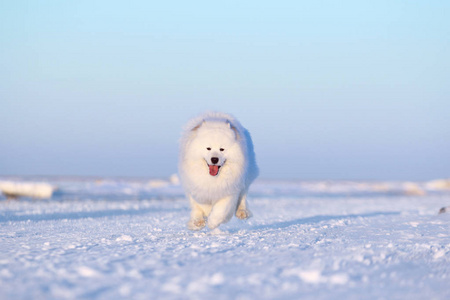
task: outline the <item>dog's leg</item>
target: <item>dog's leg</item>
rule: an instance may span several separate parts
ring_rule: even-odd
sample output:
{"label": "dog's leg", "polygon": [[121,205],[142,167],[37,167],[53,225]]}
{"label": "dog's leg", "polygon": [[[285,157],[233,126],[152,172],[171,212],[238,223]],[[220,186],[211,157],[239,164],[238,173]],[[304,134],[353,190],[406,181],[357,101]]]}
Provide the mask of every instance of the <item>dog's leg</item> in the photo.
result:
{"label": "dog's leg", "polygon": [[236,210],[236,217],[240,219],[247,219],[251,217],[252,215],[251,211],[247,208],[248,204],[246,199],[247,197],[247,190],[245,190],[240,194],[239,203]]}
{"label": "dog's leg", "polygon": [[214,204],[211,212],[208,218],[208,226],[211,230],[217,227],[221,224],[229,221],[233,215],[238,199],[235,195],[223,198]]}
{"label": "dog's leg", "polygon": [[189,197],[189,198],[191,206],[191,213],[189,222],[187,224],[188,229],[193,230],[201,230],[206,224],[205,216],[209,214],[211,210],[211,206],[209,205],[202,205],[198,203],[190,196]]}

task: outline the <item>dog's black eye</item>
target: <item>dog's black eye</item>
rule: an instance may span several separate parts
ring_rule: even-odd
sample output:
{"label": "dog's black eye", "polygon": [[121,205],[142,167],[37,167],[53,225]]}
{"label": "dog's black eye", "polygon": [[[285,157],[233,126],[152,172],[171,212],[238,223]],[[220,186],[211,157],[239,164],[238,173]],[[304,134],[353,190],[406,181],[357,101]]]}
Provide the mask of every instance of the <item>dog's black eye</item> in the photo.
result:
{"label": "dog's black eye", "polygon": [[224,151],[226,149],[220,148],[220,151]]}
{"label": "dog's black eye", "polygon": [[209,147],[205,148],[209,151],[212,149]]}

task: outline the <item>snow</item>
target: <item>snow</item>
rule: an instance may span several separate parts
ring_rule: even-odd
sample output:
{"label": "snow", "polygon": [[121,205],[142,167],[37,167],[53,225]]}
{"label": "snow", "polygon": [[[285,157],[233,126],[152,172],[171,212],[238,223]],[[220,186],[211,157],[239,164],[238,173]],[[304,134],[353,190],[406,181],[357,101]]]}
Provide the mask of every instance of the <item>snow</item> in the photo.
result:
{"label": "snow", "polygon": [[434,182],[258,181],[250,188],[249,203],[254,217],[246,221],[234,220],[213,231],[190,232],[185,225],[189,217],[189,204],[174,176],[171,180],[66,178],[3,178],[8,181],[29,182],[42,181],[59,188],[51,198],[38,200],[24,197],[13,201],[0,196],[0,299],[201,299],[213,297],[221,299],[450,299],[450,213],[438,214],[440,208],[450,205],[450,191],[443,180]]}

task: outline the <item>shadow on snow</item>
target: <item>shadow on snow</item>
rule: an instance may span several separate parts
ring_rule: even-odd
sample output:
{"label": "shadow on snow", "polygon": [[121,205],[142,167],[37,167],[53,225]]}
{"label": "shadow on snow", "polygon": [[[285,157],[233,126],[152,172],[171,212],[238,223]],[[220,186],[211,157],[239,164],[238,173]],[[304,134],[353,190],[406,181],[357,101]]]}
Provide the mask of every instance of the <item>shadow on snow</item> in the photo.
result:
{"label": "shadow on snow", "polygon": [[362,218],[367,218],[381,216],[389,216],[400,215],[400,212],[373,212],[371,213],[360,214],[338,215],[322,215],[296,219],[288,221],[283,221],[270,224],[266,224],[251,226],[250,230],[260,230],[281,229],[297,225],[301,225],[319,223],[325,221],[336,221],[349,219]]}
{"label": "shadow on snow", "polygon": [[18,215],[12,214],[8,214],[0,215],[0,223],[3,223],[11,221],[39,221],[62,220],[66,219],[68,220],[72,220],[88,218],[103,218],[121,216],[131,216],[143,215],[151,213],[161,213],[174,212],[186,210],[186,208],[147,208],[143,209],[119,209],[103,210],[82,212],[64,212],[36,214]]}

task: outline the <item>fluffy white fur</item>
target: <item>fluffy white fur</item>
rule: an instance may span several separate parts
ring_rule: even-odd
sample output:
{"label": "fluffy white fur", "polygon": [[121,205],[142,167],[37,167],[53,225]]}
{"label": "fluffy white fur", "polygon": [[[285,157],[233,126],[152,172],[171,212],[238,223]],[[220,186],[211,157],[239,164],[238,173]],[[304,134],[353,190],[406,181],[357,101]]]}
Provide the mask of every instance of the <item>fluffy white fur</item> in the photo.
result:
{"label": "fluffy white fur", "polygon": [[[209,228],[213,229],[230,220],[234,214],[241,219],[246,219],[252,215],[248,207],[246,197],[249,186],[258,175],[258,168],[256,163],[252,140],[248,131],[231,115],[217,112],[209,112],[190,120],[184,129],[180,143],[179,172],[181,181],[191,205],[191,215],[187,227],[192,230],[201,230],[207,224]],[[209,165],[220,166],[217,175],[211,175]]]}

